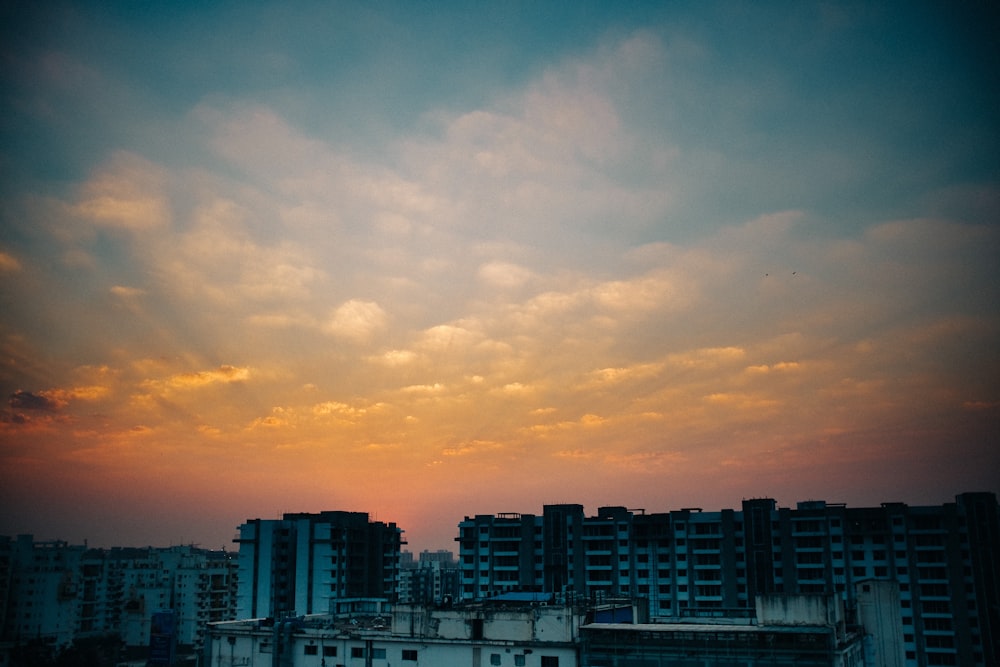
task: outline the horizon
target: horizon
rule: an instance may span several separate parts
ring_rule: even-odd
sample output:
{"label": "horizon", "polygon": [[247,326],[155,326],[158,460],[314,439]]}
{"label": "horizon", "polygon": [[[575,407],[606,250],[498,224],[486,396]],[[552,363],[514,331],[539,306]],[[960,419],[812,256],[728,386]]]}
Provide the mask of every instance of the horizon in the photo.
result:
{"label": "horizon", "polygon": [[1000,8],[982,4],[658,2],[440,3],[428,11],[405,2],[280,5],[254,1],[157,5],[66,1],[14,4],[0,10],[0,522],[0,531],[124,543],[230,540],[245,519],[337,507],[392,518],[416,545],[439,549],[453,542],[452,512],[523,512],[567,496],[584,505],[725,507],[763,491],[777,499],[817,497],[854,504],[951,502],[962,489],[1000,491],[1000,87]]}
{"label": "horizon", "polygon": [[[742,511],[738,506],[707,508],[684,505],[673,508],[654,509],[615,504],[602,504],[591,507],[585,503],[568,502],[548,502],[532,511],[510,512],[503,510],[466,514],[454,524],[455,532],[451,542],[458,542],[460,523],[480,515],[518,514],[540,516],[545,505],[583,505],[585,517],[595,517],[600,507],[624,507],[631,513],[655,514],[672,512],[686,509],[704,513],[720,512],[727,509]],[[42,537],[28,531],[4,536],[14,539],[19,535],[31,535],[36,542],[64,542],[73,546],[85,546],[89,548],[108,549],[119,547],[126,548],[168,548],[180,546],[237,553],[240,548],[230,549],[224,544],[217,549],[200,542],[178,541],[167,544],[91,544],[87,536],[79,540],[66,539],[60,536]],[[409,552],[415,555],[425,552],[447,551],[457,556],[459,551],[444,545],[422,545],[418,548],[409,548],[406,527],[391,519],[375,517],[372,513],[359,510],[326,508],[322,510],[284,512],[270,519],[266,517],[248,517],[244,522],[254,520],[281,520],[285,514],[318,514],[329,511],[359,512],[368,514],[370,521],[396,525],[402,532],[403,543],[400,552]],[[930,502],[914,503],[903,500],[884,500],[877,503],[855,504],[820,498],[804,498],[785,504],[770,496],[743,497],[740,501],[769,499],[774,501],[778,509],[787,508],[794,509],[799,502],[823,502],[829,505],[843,504],[849,509],[865,509],[898,502],[911,507],[939,506],[955,502],[957,496],[969,493],[979,493],[983,491],[966,490],[954,494],[949,500],[937,503]],[[239,523],[234,529],[238,536]]]}

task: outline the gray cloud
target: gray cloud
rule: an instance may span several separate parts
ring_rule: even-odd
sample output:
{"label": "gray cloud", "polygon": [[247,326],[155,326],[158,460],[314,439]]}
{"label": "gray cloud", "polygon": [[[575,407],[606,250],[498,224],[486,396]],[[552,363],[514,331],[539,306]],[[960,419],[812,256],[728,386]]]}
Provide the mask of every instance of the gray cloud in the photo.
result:
{"label": "gray cloud", "polygon": [[18,390],[10,395],[8,402],[9,406],[14,409],[23,409],[56,412],[65,407],[66,403],[58,398],[46,395],[45,392],[37,393],[33,393],[21,390]]}

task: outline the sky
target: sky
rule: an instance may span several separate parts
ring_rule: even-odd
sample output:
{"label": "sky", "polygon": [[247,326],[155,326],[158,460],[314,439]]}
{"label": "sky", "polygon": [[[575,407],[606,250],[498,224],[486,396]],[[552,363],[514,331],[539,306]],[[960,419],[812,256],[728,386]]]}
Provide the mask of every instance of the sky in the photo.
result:
{"label": "sky", "polygon": [[886,501],[939,505],[966,491],[1000,491],[1000,52],[996,4],[985,2],[363,2],[56,2],[0,5],[0,491],[0,532],[102,546],[191,544],[230,549],[239,523],[289,512],[361,511],[404,528],[409,550],[450,548],[465,515],[541,511],[543,504],[621,505],[648,511],[737,508],[743,498],[772,497],[783,507],[812,498],[868,507]]}

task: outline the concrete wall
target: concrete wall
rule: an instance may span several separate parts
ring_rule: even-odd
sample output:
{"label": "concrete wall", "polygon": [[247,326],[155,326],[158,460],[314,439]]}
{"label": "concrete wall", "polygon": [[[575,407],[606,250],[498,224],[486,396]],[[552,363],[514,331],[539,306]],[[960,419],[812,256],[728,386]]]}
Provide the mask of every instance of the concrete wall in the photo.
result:
{"label": "concrete wall", "polygon": [[[209,634],[202,663],[211,667],[222,666],[254,665],[268,667],[274,663],[291,667],[319,667],[323,665],[370,665],[374,667],[386,667],[404,665],[408,667],[492,667],[495,659],[501,667],[540,667],[543,656],[557,658],[559,667],[579,667],[576,646],[558,644],[551,646],[515,642],[454,640],[400,637],[385,633],[360,633],[356,635],[335,634],[329,631],[310,631],[292,636],[292,641],[280,655],[275,653],[282,648],[273,629],[262,628],[254,630],[221,624]],[[352,657],[354,651],[360,652],[362,657]],[[408,652],[408,659],[403,661],[404,650]],[[324,649],[335,654],[324,655]],[[314,647],[308,654],[306,646]]]}
{"label": "concrete wall", "polygon": [[569,609],[556,606],[542,606],[520,609],[492,609],[488,607],[470,610],[429,609],[415,605],[398,605],[393,609],[392,630],[394,635],[454,640],[473,640],[474,628],[481,626],[481,640],[493,641],[534,642],[573,642],[578,621]]}
{"label": "concrete wall", "polygon": [[794,595],[776,594],[772,595],[757,595],[756,600],[756,615],[758,625],[813,625],[835,627],[840,627],[844,622],[843,603],[833,595]]}
{"label": "concrete wall", "polygon": [[902,621],[899,613],[900,605],[899,584],[895,581],[882,581],[873,580],[858,582],[856,594],[858,619],[864,629],[868,666],[873,667],[904,667],[904,642]]}

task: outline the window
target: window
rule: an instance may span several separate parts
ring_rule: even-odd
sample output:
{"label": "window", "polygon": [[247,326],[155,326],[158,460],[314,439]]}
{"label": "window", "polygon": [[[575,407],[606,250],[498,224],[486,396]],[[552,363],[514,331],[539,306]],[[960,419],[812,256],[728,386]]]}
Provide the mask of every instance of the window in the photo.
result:
{"label": "window", "polygon": [[952,624],[951,619],[943,618],[928,618],[924,620],[924,629],[932,631],[950,631],[952,628]]}
{"label": "window", "polygon": [[417,650],[409,649],[402,649],[402,661],[417,661]]}
{"label": "window", "polygon": [[954,638],[950,636],[929,635],[925,638],[926,646],[932,648],[954,648]]}
{"label": "window", "polygon": [[541,660],[540,667],[559,667],[559,658],[556,656],[541,656]]}
{"label": "window", "polygon": [[372,657],[375,659],[386,659],[386,648],[372,648]]}
{"label": "window", "polygon": [[525,655],[521,654],[515,654],[514,657],[514,663],[515,667],[524,667],[526,664],[526,660]]}
{"label": "window", "polygon": [[351,647],[351,658],[364,658],[364,651],[363,647]]}
{"label": "window", "polygon": [[304,655],[318,655],[318,646],[314,645],[304,645]]}
{"label": "window", "polygon": [[501,665],[501,655],[497,653],[492,653],[490,656],[490,664],[497,666]]}
{"label": "window", "polygon": [[323,646],[323,657],[333,657],[337,656],[337,646]]}

